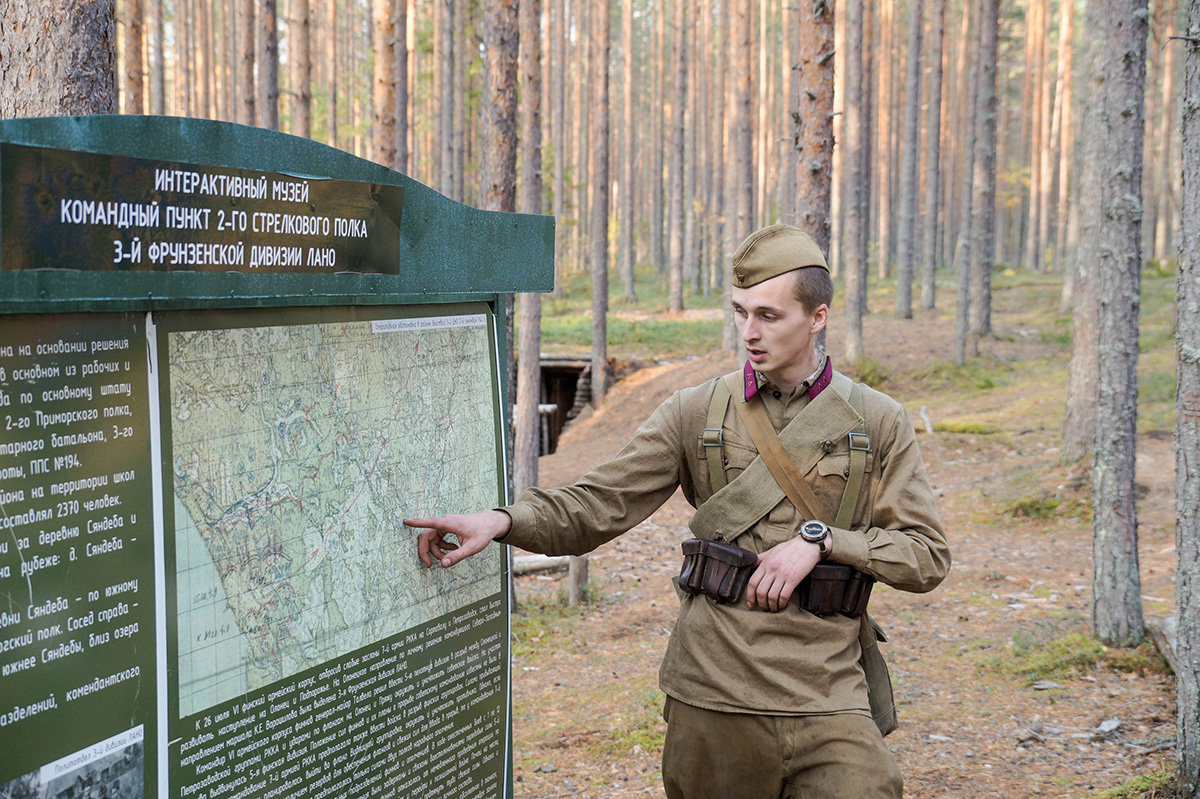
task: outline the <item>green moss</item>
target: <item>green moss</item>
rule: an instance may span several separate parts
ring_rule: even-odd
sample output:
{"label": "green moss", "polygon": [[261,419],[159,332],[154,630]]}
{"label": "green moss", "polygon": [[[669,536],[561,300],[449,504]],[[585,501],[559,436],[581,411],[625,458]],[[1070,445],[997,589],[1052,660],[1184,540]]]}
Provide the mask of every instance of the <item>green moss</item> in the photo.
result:
{"label": "green moss", "polygon": [[1054,498],[1045,491],[1040,491],[1035,494],[1012,501],[1005,508],[1005,513],[1015,518],[1026,518],[1045,519],[1053,516],[1062,503],[1059,499]]}
{"label": "green moss", "polygon": [[1134,777],[1122,785],[1117,787],[1089,794],[1089,799],[1172,799],[1178,795],[1175,789],[1175,783],[1174,776],[1166,772],[1160,772],[1152,774]]}
{"label": "green moss", "polygon": [[881,364],[870,356],[862,354],[852,364],[852,374],[858,381],[875,388],[879,388],[889,380],[889,376],[883,369]]}

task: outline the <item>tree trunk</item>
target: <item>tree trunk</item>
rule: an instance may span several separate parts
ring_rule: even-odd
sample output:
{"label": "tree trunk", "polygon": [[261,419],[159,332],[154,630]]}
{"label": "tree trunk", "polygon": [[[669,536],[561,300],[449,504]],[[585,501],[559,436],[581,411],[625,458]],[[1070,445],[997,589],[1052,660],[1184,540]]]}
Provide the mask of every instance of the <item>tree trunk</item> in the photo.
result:
{"label": "tree trunk", "polygon": [[144,113],[145,96],[143,74],[143,60],[144,14],[142,0],[123,0],[125,15],[124,48],[123,69],[124,75],[123,94],[123,113],[136,115]]}
{"label": "tree trunk", "polygon": [[[567,72],[566,56],[565,17],[566,11],[565,0],[550,0],[553,4],[551,31],[551,56],[553,64],[551,91],[551,105],[554,164],[552,213],[561,226],[566,220],[566,193],[565,165],[567,161],[566,92],[565,76]],[[566,259],[566,248],[567,232],[560,227],[555,243],[555,296],[561,298],[563,294],[564,266]]]}
{"label": "tree trunk", "polygon": [[637,298],[634,283],[634,179],[635,141],[634,86],[636,80],[634,70],[633,3],[628,1],[622,4],[622,37],[624,82],[622,87],[621,164],[618,255],[619,269],[624,289],[625,299],[632,304]]}
{"label": "tree trunk", "polygon": [[1056,194],[1057,204],[1055,223],[1055,237],[1053,253],[1053,267],[1065,276],[1069,273],[1065,265],[1065,234],[1070,198],[1069,185],[1071,100],[1070,91],[1072,77],[1074,0],[1063,0],[1059,28],[1058,53],[1051,138],[1058,169]]}
{"label": "tree trunk", "polygon": [[[327,66],[327,128],[328,144],[333,147],[339,147],[338,124],[338,81],[339,77],[338,62],[338,32],[337,0],[328,0],[326,36],[326,49],[325,58]],[[252,81],[253,52],[252,43],[249,52],[251,77],[244,79]],[[253,7],[253,0],[241,0],[249,5]],[[247,30],[253,32],[252,20]],[[248,96],[253,98],[253,92],[249,92]],[[249,33],[250,40],[254,37]],[[254,112],[251,107],[251,117]]]}
{"label": "tree trunk", "polygon": [[450,196],[457,201],[465,203],[470,201],[465,192],[466,151],[467,147],[467,114],[468,82],[467,73],[468,65],[473,57],[473,50],[468,44],[466,32],[469,19],[474,7],[470,3],[462,4],[456,3],[454,12],[453,59],[453,87],[451,95],[453,102],[451,148],[453,155],[453,176]]}
{"label": "tree trunk", "polygon": [[[1182,166],[1180,255],[1176,285],[1177,331],[1177,387],[1175,448],[1176,482],[1176,600],[1179,619],[1176,682],[1177,694],[1176,787],[1181,797],[1200,797],[1200,454],[1200,269],[1200,107],[1188,103],[1183,110],[1181,133]],[[1200,0],[1189,0],[1188,40],[1180,45],[1185,48],[1184,93],[1187,97],[1200,96]]]}
{"label": "tree trunk", "polygon": [[[522,0],[519,9],[519,44],[521,83],[520,110],[520,134],[521,166],[519,211],[531,214],[542,214],[542,162],[541,77],[542,63],[541,40],[541,0]],[[540,400],[540,352],[541,296],[537,293],[522,293],[519,302],[520,320],[514,449],[514,485],[516,495],[538,482],[538,457],[540,453],[540,422],[538,408]]]}
{"label": "tree trunk", "polygon": [[751,105],[753,81],[753,72],[750,61],[752,0],[731,0],[731,31],[734,37],[733,54],[731,68],[736,113],[731,114],[734,143],[732,157],[734,161],[736,178],[734,188],[737,204],[734,210],[734,222],[735,240],[740,243],[752,232],[754,195],[753,116]]}
{"label": "tree trunk", "polygon": [[831,0],[819,0],[813,3],[802,3],[797,6],[791,25],[799,29],[799,48],[795,58],[794,79],[798,82],[797,105],[791,109],[792,144],[798,163],[794,189],[797,226],[812,236],[823,253],[829,254],[831,230],[831,186],[832,180],[834,76],[833,66],[834,24],[834,8]]}
{"label": "tree trunk", "polygon": [[372,132],[374,143],[373,161],[391,168],[395,167],[395,129],[396,107],[395,76],[395,33],[394,0],[374,0],[373,15],[373,38],[374,60],[373,123]]}
{"label": "tree trunk", "polygon": [[1097,164],[1102,171],[1100,196],[1084,200],[1099,204],[1103,216],[1100,245],[1097,432],[1093,476],[1093,631],[1101,643],[1134,647],[1144,639],[1140,580],[1138,570],[1136,497],[1135,492],[1138,326],[1140,300],[1142,180],[1147,9],[1146,0],[1093,0],[1088,6],[1089,31],[1106,25],[1108,41],[1104,62],[1106,93],[1092,99],[1101,103],[1101,142],[1107,154]]}
{"label": "tree trunk", "polygon": [[874,171],[876,106],[873,100],[878,94],[874,91],[875,73],[873,49],[876,41],[874,31],[876,14],[873,0],[864,0],[862,19],[862,38],[861,123],[862,127],[860,176],[861,180],[859,216],[861,220],[857,245],[862,256],[858,260],[861,271],[859,278],[859,306],[856,312],[861,317],[868,315],[868,282],[870,273],[869,264],[874,188],[878,183]]}
{"label": "tree trunk", "polygon": [[395,169],[409,175],[409,106],[410,100],[409,87],[409,50],[408,43],[409,27],[408,5],[406,0],[394,0],[396,4],[396,27],[395,38],[394,79],[396,91]]}
{"label": "tree trunk", "polygon": [[1172,211],[1171,203],[1173,179],[1172,170],[1172,141],[1177,119],[1174,93],[1175,73],[1175,46],[1169,37],[1175,35],[1175,2],[1168,2],[1166,6],[1166,17],[1163,62],[1163,73],[1161,103],[1161,114],[1157,136],[1160,148],[1157,176],[1157,191],[1148,198],[1148,203],[1156,206],[1153,254],[1156,259],[1165,260],[1174,252],[1174,244],[1171,240],[1172,227],[1171,223]]}
{"label": "tree trunk", "polygon": [[862,299],[864,292],[864,252],[862,230],[866,222],[862,214],[863,206],[862,202],[864,162],[861,151],[865,139],[862,121],[862,110],[864,106],[863,59],[863,21],[864,0],[847,0],[845,6],[846,65],[845,90],[843,105],[845,137],[843,162],[846,170],[843,184],[845,188],[845,267],[843,271],[845,298],[845,355],[847,362],[853,364],[864,352],[862,324]]}
{"label": "tree trunk", "polygon": [[[289,45],[292,49],[289,60],[292,78],[291,90],[294,102],[292,129],[294,134],[304,138],[312,138],[311,111],[312,102],[311,9],[311,0],[293,0],[293,17],[288,31],[291,38]],[[398,41],[403,41],[402,35]]]}
{"label": "tree trunk", "polygon": [[279,57],[277,33],[277,0],[262,0],[261,38],[262,56],[260,67],[262,118],[262,126],[271,130],[279,130],[279,85],[278,81],[279,69]]}
{"label": "tree trunk", "polygon": [[485,91],[483,97],[483,145],[481,206],[487,210],[516,211],[517,102],[518,90],[518,13],[517,0],[486,0],[484,12]]}
{"label": "tree trunk", "polygon": [[983,0],[972,0],[974,24],[972,36],[971,63],[968,82],[963,151],[962,200],[959,241],[955,258],[957,269],[956,322],[953,361],[960,366],[965,363],[970,314],[970,282],[973,241],[972,227],[974,223],[973,204],[974,199],[973,186],[974,165],[979,124],[978,115],[980,93],[981,47]]}
{"label": "tree trunk", "polygon": [[1040,226],[1038,214],[1041,209],[1040,195],[1041,183],[1041,153],[1045,143],[1042,137],[1042,77],[1045,67],[1042,57],[1043,53],[1044,26],[1046,0],[1034,0],[1030,3],[1026,19],[1026,84],[1028,95],[1028,105],[1022,105],[1022,110],[1028,110],[1031,115],[1029,131],[1029,164],[1030,172],[1028,202],[1026,208],[1023,265],[1035,271],[1041,271],[1040,244],[1038,237]]}
{"label": "tree trunk", "polygon": [[1040,134],[1038,202],[1037,229],[1030,231],[1030,238],[1036,238],[1033,266],[1038,271],[1046,271],[1047,266],[1045,253],[1050,243],[1050,223],[1053,186],[1052,164],[1056,145],[1052,101],[1052,82],[1050,68],[1050,41],[1052,30],[1049,0],[1043,0],[1045,21],[1040,34],[1042,51],[1040,56],[1041,82],[1040,114],[1042,125]]}
{"label": "tree trunk", "polygon": [[651,67],[654,77],[652,106],[650,110],[651,118],[650,171],[651,189],[649,226],[650,254],[657,274],[663,277],[667,272],[667,261],[665,239],[664,157],[666,90],[667,60],[665,29],[665,11],[660,4],[655,10],[655,53]]}
{"label": "tree trunk", "polygon": [[668,312],[677,313],[683,310],[684,161],[685,111],[687,96],[687,62],[685,16],[686,0],[673,0],[672,45],[673,85],[671,149],[669,168],[668,223],[669,253],[669,281]]}
{"label": "tree trunk", "polygon": [[[453,147],[454,107],[455,99],[453,90],[454,72],[454,15],[461,12],[454,0],[433,0],[436,4],[435,61],[435,95],[437,106],[437,115],[434,145],[437,152],[437,190],[447,196],[452,196],[454,189],[454,151]],[[485,150],[490,146],[485,132],[484,144]],[[485,112],[483,126],[487,127],[487,116]],[[490,191],[485,183],[484,190],[485,194]],[[489,85],[485,92],[496,89]]]}
{"label": "tree trunk", "polygon": [[80,3],[69,0],[7,0],[0,12],[0,111],[0,118],[102,114],[117,113],[117,38],[115,0]]}
{"label": "tree trunk", "polygon": [[895,0],[879,0],[878,24],[880,36],[878,55],[878,88],[876,108],[878,112],[877,143],[872,160],[879,176],[876,183],[877,199],[876,221],[877,227],[877,276],[882,280],[890,275],[892,240],[892,219],[893,213],[891,204],[894,163],[891,159],[891,140],[893,133],[892,99],[893,39],[893,16],[895,12]]}
{"label": "tree trunk", "polygon": [[997,71],[999,0],[983,0],[980,20],[981,40],[978,97],[978,129],[973,173],[971,287],[971,313],[974,334],[983,337],[991,334],[991,280],[995,256],[995,212],[997,133]]}
{"label": "tree trunk", "polygon": [[257,85],[254,78],[254,66],[256,58],[255,42],[256,18],[256,8],[257,0],[241,0],[241,17],[239,26],[240,68],[238,73],[239,83],[237,94],[241,97],[237,107],[237,120],[241,125],[256,125],[257,98]]}
{"label": "tree trunk", "polygon": [[148,50],[150,82],[150,114],[161,115],[166,114],[166,77],[164,47],[164,38],[165,28],[163,10],[163,0],[151,0],[152,15],[151,24],[151,34]]}
{"label": "tree trunk", "polygon": [[592,33],[593,56],[592,61],[593,88],[591,105],[593,125],[591,140],[594,159],[594,189],[590,230],[593,295],[592,372],[591,377],[593,406],[598,407],[603,402],[607,389],[608,239],[609,201],[609,90],[610,10],[608,0],[595,0]]}
{"label": "tree trunk", "polygon": [[923,0],[911,0],[910,11],[907,62],[905,84],[904,139],[901,165],[897,257],[897,314],[903,318],[912,318],[912,290],[916,246],[918,179],[919,156],[921,59],[923,41]]}
{"label": "tree trunk", "polygon": [[941,184],[940,169],[943,90],[943,49],[947,0],[934,0],[931,8],[929,53],[930,73],[926,130],[924,215],[922,221],[920,266],[922,278],[921,307],[928,311],[936,306],[936,273],[940,251],[938,232],[939,190]]}

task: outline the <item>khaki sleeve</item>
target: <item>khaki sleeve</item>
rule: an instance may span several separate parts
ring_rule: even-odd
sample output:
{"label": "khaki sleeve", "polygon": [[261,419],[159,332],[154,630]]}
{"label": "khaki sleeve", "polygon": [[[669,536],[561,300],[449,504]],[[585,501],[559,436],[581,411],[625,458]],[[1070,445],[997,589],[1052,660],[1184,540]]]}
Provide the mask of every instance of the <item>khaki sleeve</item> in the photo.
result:
{"label": "khaki sleeve", "polygon": [[552,555],[585,553],[616,537],[641,522],[661,506],[678,487],[684,454],[679,396],[678,392],[659,407],[613,459],[597,467],[570,486],[550,489],[530,488],[512,505],[500,508],[512,517],[512,529],[500,542],[532,551]]}
{"label": "khaki sleeve", "polygon": [[916,592],[930,591],[942,581],[950,568],[951,556],[913,428],[902,408],[898,408],[891,421],[881,432],[878,454],[878,478],[872,487],[872,515],[865,530],[833,530],[833,559],[854,567],[898,589]]}

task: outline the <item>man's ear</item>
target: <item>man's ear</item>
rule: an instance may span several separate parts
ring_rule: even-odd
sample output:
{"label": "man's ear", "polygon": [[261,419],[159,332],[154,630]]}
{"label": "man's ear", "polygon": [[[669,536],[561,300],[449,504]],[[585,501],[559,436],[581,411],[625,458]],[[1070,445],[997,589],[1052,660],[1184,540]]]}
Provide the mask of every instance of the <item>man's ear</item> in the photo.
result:
{"label": "man's ear", "polygon": [[812,314],[812,323],[810,333],[815,335],[825,328],[828,320],[829,309],[826,304],[821,304],[816,308]]}

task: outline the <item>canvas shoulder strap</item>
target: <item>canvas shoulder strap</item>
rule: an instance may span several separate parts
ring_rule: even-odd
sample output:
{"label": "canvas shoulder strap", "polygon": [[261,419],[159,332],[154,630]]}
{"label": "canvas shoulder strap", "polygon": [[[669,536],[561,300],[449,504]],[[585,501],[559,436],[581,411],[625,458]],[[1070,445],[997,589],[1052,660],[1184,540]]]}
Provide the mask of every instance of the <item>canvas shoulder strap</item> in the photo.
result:
{"label": "canvas shoulder strap", "polygon": [[[733,539],[778,503],[782,490],[764,492],[759,481],[763,475],[752,467],[768,467],[764,457],[731,483],[725,479],[723,421],[733,395],[740,387],[739,374],[733,373],[715,383],[702,436],[715,503],[704,503],[690,524],[699,537]],[[850,470],[834,525],[846,529],[852,522],[852,516],[862,487],[869,443],[865,427],[861,387],[840,373],[834,372],[832,386],[855,413],[856,423],[850,433]],[[776,471],[792,473],[803,488],[795,487],[788,499],[809,518],[832,518],[813,493],[811,501],[800,499],[805,488],[812,493],[763,411],[762,416],[782,457],[776,456],[777,469],[766,468],[780,485],[793,482],[790,478],[778,479]],[[726,532],[717,529],[718,521],[736,507],[735,519],[725,519]],[[820,515],[810,513],[804,505],[823,511]],[[778,469],[779,463],[788,464],[790,468]],[[737,408],[745,407],[746,403],[737,403]],[[741,414],[749,429],[746,414]],[[765,449],[756,442],[761,454]]]}

